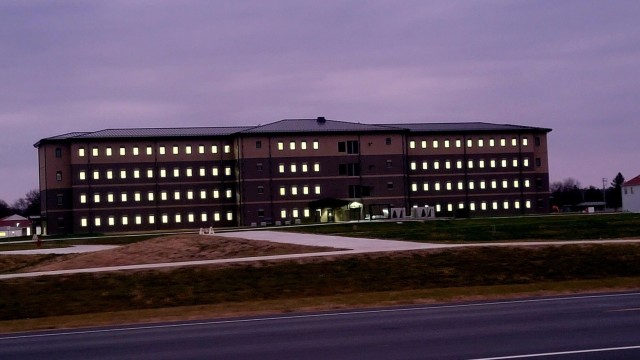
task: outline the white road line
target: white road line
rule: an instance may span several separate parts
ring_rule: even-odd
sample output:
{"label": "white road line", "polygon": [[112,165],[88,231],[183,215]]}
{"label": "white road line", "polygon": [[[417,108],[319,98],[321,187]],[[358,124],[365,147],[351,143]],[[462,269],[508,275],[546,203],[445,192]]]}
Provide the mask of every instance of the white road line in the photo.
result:
{"label": "white road line", "polygon": [[554,352],[533,354],[528,354],[508,356],[486,358],[482,358],[468,359],[471,360],[499,360],[516,359],[520,359],[551,356],[566,355],[601,352],[618,351],[627,350],[640,349],[640,345],[635,346],[617,347],[608,348],[604,348],[590,349],[570,351]]}
{"label": "white road line", "polygon": [[286,316],[277,316],[258,318],[240,319],[218,320],[199,322],[155,325],[139,326],[93,330],[84,330],[39,334],[31,334],[8,336],[4,337],[0,334],[0,340],[20,339],[63,336],[70,335],[75,335],[132,331],[202,326],[210,325],[258,322],[311,318],[335,317],[344,316],[370,314],[421,311],[455,308],[465,308],[527,303],[567,301],[589,299],[640,296],[640,292],[636,293],[608,294],[561,297],[553,298],[528,299],[478,303],[445,305],[426,306],[420,307],[365,310],[363,310],[329,313],[292,315]]}

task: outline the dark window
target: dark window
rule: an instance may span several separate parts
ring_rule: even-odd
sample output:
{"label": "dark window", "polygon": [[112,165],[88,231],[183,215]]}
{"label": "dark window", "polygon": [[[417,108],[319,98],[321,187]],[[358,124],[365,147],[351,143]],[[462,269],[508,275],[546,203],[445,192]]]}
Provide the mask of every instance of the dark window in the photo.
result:
{"label": "dark window", "polygon": [[539,146],[541,145],[541,141],[540,137],[535,137],[534,142],[535,140],[535,146]]}
{"label": "dark window", "polygon": [[62,194],[57,194],[57,205],[63,205],[64,203],[64,198]]}
{"label": "dark window", "polygon": [[393,164],[392,160],[387,160],[386,163],[386,167],[388,168],[392,168]]}
{"label": "dark window", "polygon": [[354,185],[350,185],[349,188],[349,197],[352,198],[359,198],[365,196],[370,196],[370,187],[366,186]]}
{"label": "dark window", "polygon": [[339,175],[355,176],[359,176],[360,174],[360,165],[357,163],[351,163],[347,164],[339,164]]}
{"label": "dark window", "polygon": [[61,158],[62,156],[62,149],[60,148],[56,148],[55,151],[55,157],[57,158]]}
{"label": "dark window", "polygon": [[258,217],[264,217],[265,213],[264,209],[258,209],[257,214]]}
{"label": "dark window", "polygon": [[256,148],[258,149],[262,148],[262,143],[259,139],[257,142],[256,140]]}
{"label": "dark window", "polygon": [[536,188],[538,189],[542,189],[542,179],[540,178],[536,178]]}
{"label": "dark window", "polygon": [[391,145],[391,138],[386,138],[386,145]]}
{"label": "dark window", "polygon": [[61,171],[57,171],[56,174],[56,181],[61,181],[62,179],[62,173]]}
{"label": "dark window", "polygon": [[256,166],[256,170],[258,171],[262,171],[263,169],[263,164],[261,163],[257,163]]}
{"label": "dark window", "polygon": [[58,217],[57,220],[57,224],[58,228],[64,228],[65,223],[64,218],[65,217]]}
{"label": "dark window", "polygon": [[541,165],[541,158],[536,158],[535,160],[537,168],[538,167],[542,166]]}
{"label": "dark window", "polygon": [[257,189],[257,193],[259,194],[263,194],[264,192],[264,187],[262,186],[258,186]]}
{"label": "dark window", "polygon": [[347,141],[345,142],[338,142],[338,152],[345,152],[349,154],[358,154],[359,152],[359,145],[358,141]]}
{"label": "dark window", "polygon": [[542,208],[544,207],[544,203],[545,203],[543,199],[537,199],[537,207],[541,209]]}
{"label": "dark window", "polygon": [[388,182],[387,184],[387,188],[389,189],[393,189],[394,185],[393,186],[393,182]]}

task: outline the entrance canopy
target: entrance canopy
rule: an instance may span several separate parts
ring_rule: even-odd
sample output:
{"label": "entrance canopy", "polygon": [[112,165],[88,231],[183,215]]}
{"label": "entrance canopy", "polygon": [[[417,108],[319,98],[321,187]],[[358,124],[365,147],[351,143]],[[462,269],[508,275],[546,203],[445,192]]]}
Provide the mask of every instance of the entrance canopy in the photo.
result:
{"label": "entrance canopy", "polygon": [[342,207],[350,204],[350,202],[349,201],[333,198],[324,198],[322,199],[321,199],[310,202],[310,207],[313,209],[324,209],[329,208],[333,209]]}

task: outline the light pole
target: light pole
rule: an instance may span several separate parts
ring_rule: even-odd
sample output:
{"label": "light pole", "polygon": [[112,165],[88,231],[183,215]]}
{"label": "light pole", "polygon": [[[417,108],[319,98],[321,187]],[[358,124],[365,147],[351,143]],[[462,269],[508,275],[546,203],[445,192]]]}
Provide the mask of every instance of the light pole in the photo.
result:
{"label": "light pole", "polygon": [[603,185],[602,189],[603,195],[604,208],[606,211],[606,194],[605,185],[607,181],[607,179],[606,178],[602,178]]}

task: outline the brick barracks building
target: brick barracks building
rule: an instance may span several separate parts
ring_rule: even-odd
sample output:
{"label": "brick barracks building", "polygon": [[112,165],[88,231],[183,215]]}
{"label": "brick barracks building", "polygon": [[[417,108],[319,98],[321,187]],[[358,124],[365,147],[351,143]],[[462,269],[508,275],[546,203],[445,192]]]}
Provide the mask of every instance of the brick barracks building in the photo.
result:
{"label": "brick barracks building", "polygon": [[523,126],[481,123],[423,123],[376,125],[319,119],[289,119],[259,126],[231,127],[110,129],[93,132],[76,132],[42,139],[34,145],[38,149],[43,228],[47,234],[188,229],[373,219],[388,217],[390,208],[434,207],[438,217],[523,215],[548,212],[549,179],[548,170],[547,134],[551,129]]}

